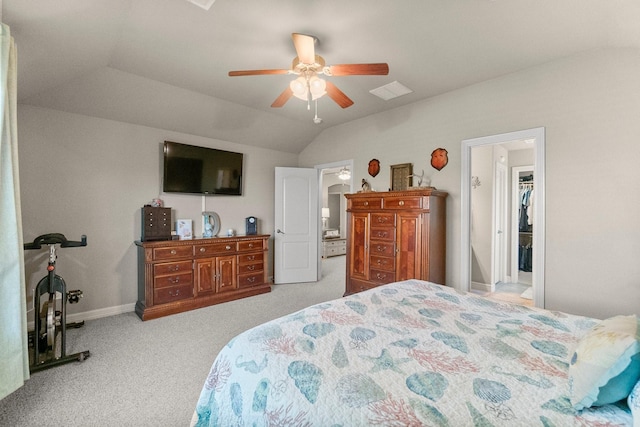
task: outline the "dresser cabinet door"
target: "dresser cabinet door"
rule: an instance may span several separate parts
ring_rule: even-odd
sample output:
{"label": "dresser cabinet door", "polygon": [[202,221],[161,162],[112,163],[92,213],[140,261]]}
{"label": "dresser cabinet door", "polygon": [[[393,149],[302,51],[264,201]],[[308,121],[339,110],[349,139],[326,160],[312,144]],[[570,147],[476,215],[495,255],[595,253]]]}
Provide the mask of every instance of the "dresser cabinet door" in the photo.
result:
{"label": "dresser cabinet door", "polygon": [[210,294],[215,292],[215,259],[199,259],[195,261],[196,282],[195,284],[196,296],[201,295]]}
{"label": "dresser cabinet door", "polygon": [[416,278],[421,278],[421,265],[420,261],[421,247],[421,239],[422,231],[420,214],[406,213],[400,213],[397,218],[398,226],[397,240],[396,275],[395,280],[399,281]]}
{"label": "dresser cabinet door", "polygon": [[369,271],[369,252],[368,248],[369,214],[365,213],[353,213],[351,216],[351,229],[350,242],[351,248],[350,255],[350,268],[349,275],[351,278],[367,280]]}
{"label": "dresser cabinet door", "polygon": [[237,289],[237,277],[236,256],[216,257],[217,284],[216,287],[216,292],[218,293],[230,291]]}

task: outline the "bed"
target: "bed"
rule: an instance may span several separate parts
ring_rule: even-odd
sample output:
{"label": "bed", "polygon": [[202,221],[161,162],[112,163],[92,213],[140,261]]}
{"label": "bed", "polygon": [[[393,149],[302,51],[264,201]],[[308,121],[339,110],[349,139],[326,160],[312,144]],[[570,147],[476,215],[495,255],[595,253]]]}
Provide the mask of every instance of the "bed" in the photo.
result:
{"label": "bed", "polygon": [[251,329],[232,339],[217,356],[203,387],[191,422],[191,426],[418,426],[423,425],[446,426],[536,425],[541,426],[633,426],[633,414],[626,400],[577,410],[571,396],[570,372],[576,347],[601,322],[595,319],[498,302],[421,280],[408,280],[387,285],[310,307]]}

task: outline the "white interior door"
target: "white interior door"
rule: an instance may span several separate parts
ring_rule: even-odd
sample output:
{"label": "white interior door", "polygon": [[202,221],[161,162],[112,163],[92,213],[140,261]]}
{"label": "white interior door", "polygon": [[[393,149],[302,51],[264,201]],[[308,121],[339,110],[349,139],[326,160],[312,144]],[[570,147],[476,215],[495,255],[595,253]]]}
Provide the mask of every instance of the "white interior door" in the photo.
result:
{"label": "white interior door", "polygon": [[277,167],[275,171],[275,223],[274,246],[274,283],[279,284],[317,281],[318,277],[318,198],[318,174],[317,169]]}

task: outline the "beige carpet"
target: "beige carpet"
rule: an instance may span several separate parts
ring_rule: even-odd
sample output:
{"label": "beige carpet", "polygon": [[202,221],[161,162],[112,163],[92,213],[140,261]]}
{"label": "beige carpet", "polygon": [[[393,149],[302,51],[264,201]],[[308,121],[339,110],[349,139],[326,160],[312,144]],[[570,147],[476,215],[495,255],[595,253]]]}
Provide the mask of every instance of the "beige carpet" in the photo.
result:
{"label": "beige carpet", "polygon": [[189,424],[201,388],[216,354],[228,341],[240,332],[264,322],[296,311],[310,305],[341,297],[344,291],[345,275],[345,256],[323,259],[323,277],[319,282],[297,284],[275,285],[270,293],[144,322],[133,313],[129,313],[90,321],[81,329],[70,330],[67,340],[67,353],[89,350],[92,356],[84,362],[69,364],[35,373],[22,388],[0,401],[0,426],[84,426],[184,426]]}

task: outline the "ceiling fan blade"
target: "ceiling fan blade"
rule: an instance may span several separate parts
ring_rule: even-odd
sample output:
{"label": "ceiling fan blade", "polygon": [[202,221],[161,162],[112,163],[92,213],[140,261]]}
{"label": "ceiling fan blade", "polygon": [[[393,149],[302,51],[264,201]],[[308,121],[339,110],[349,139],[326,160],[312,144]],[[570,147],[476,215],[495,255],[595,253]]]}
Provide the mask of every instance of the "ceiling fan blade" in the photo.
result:
{"label": "ceiling fan blade", "polygon": [[268,69],[266,70],[249,70],[231,71],[227,74],[232,77],[235,76],[241,76],[262,75],[271,75],[284,74],[288,74],[290,70],[280,69]]}
{"label": "ceiling fan blade", "polygon": [[294,45],[299,61],[304,64],[315,64],[315,50],[314,46],[315,42],[315,37],[307,35],[297,33],[293,33],[292,37]]}
{"label": "ceiling fan blade", "polygon": [[388,63],[372,63],[370,64],[343,64],[333,65],[329,67],[330,72],[332,76],[359,75],[388,75],[389,71]]}
{"label": "ceiling fan blade", "polygon": [[354,102],[345,94],[332,83],[326,80],[326,89],[327,95],[341,107],[346,108],[354,104]]}
{"label": "ceiling fan blade", "polygon": [[282,107],[292,96],[293,94],[292,90],[288,87],[276,98],[276,99],[271,105],[271,107],[278,108]]}

